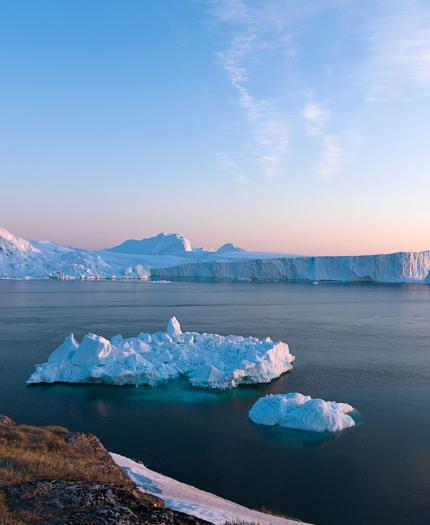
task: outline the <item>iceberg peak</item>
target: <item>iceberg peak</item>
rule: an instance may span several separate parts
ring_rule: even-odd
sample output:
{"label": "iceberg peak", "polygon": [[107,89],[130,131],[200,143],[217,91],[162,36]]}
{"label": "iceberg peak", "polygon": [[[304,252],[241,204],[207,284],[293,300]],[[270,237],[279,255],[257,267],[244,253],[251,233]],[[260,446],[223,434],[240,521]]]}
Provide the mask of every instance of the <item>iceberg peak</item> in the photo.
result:
{"label": "iceberg peak", "polygon": [[180,336],[182,333],[181,327],[179,322],[175,316],[172,316],[169,320],[167,324],[167,329],[166,331],[168,335],[173,336]]}

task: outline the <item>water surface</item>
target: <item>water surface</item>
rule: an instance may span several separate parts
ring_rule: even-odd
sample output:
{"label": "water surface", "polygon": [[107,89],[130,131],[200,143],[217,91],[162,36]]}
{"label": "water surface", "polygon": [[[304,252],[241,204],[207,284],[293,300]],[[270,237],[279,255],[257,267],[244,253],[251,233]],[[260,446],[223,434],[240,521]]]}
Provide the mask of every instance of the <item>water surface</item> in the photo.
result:
{"label": "water surface", "polygon": [[[341,284],[251,284],[104,282],[0,281],[0,410],[27,424],[62,424],[74,430],[95,432],[110,450],[144,461],[148,467],[254,508],[264,507],[322,525],[428,525],[430,518],[430,287],[405,285]],[[125,336],[163,329],[170,315],[177,315],[185,330],[277,338],[287,341],[296,359],[294,371],[267,385],[243,387],[230,392],[215,392],[191,388],[181,379],[153,389],[94,385],[57,385],[26,387],[25,383],[35,363],[43,361],[71,330],[79,338],[90,331],[108,337],[121,333]],[[315,435],[253,425],[247,418],[248,407],[261,395],[293,391],[352,404],[360,411],[360,425],[328,439]]]}

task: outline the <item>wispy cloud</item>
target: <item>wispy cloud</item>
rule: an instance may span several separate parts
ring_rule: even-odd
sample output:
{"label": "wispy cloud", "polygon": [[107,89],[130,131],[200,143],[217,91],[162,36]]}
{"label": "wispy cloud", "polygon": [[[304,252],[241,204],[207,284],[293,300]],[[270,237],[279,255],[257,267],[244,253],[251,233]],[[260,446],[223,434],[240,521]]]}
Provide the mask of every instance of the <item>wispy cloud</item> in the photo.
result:
{"label": "wispy cloud", "polygon": [[235,21],[248,18],[248,10],[243,1],[241,0],[216,0],[208,2],[211,6],[213,15],[220,21]]}
{"label": "wispy cloud", "polygon": [[262,98],[255,95],[250,86],[250,80],[249,61],[254,59],[265,46],[265,41],[261,34],[268,30],[267,24],[274,23],[254,13],[240,0],[229,0],[215,3],[213,13],[219,22],[235,22],[234,34],[231,35],[229,45],[225,50],[218,53],[218,57],[231,84],[236,93],[237,101],[246,119],[250,125],[256,146],[256,152],[255,157],[265,175],[271,177],[281,173],[288,147],[288,124],[280,112],[275,99]]}
{"label": "wispy cloud", "polygon": [[[287,157],[294,161],[294,153],[290,148],[305,138],[315,141],[321,148],[321,157],[318,175],[325,179],[332,178],[351,157],[349,150],[363,142],[348,139],[353,130],[365,129],[371,117],[367,101],[372,103],[403,100],[416,101],[417,97],[430,96],[430,0],[388,0],[356,2],[352,0],[318,0],[297,2],[285,0],[208,0],[213,18],[228,40],[217,56],[235,94],[235,100],[249,126],[254,148],[249,156],[259,163],[264,174],[271,176],[287,172]],[[296,123],[301,118],[305,125],[305,136],[297,137],[302,127]],[[314,101],[320,99],[327,101],[325,105]]]}
{"label": "wispy cloud", "polygon": [[322,150],[322,156],[320,164],[317,171],[320,178],[325,179],[330,179],[335,175],[339,168],[339,164],[342,154],[338,141],[335,135],[327,132],[327,125],[332,113],[326,106],[313,102],[308,102],[305,106],[302,112],[302,116],[305,122],[305,128],[308,136],[316,138],[321,142]]}
{"label": "wispy cloud", "polygon": [[341,150],[339,146],[337,138],[335,136],[328,134],[324,134],[322,141],[323,147],[323,152],[321,161],[320,165],[318,169],[318,176],[323,179],[331,179],[339,170],[339,164],[342,154]]}
{"label": "wispy cloud", "polygon": [[246,182],[247,178],[243,173],[238,164],[227,155],[219,154],[218,157],[218,162],[223,171],[227,172],[231,175],[235,182],[242,184]]}
{"label": "wispy cloud", "polygon": [[395,0],[383,4],[384,8],[378,16],[373,17],[364,36],[368,58],[364,64],[364,68],[359,71],[369,82],[366,100],[373,102],[386,101],[395,98],[408,98],[415,97],[418,93],[430,95],[430,3],[426,0],[410,0],[406,1]]}
{"label": "wispy cloud", "polygon": [[331,113],[326,107],[316,103],[312,102],[308,102],[305,106],[303,110],[302,115],[305,120],[306,127],[306,131],[309,136],[317,136],[321,134],[325,126],[331,115]]}

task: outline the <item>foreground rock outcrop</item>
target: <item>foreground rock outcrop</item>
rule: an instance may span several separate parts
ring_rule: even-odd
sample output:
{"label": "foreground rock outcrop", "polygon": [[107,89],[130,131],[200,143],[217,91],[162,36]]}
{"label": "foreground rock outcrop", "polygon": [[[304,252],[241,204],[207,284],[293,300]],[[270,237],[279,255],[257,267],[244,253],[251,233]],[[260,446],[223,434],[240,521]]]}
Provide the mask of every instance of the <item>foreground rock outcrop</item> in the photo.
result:
{"label": "foreground rock outcrop", "polygon": [[133,525],[137,524],[150,525],[208,525],[207,521],[167,508],[163,500],[154,495],[143,493],[125,473],[118,467],[97,437],[87,433],[70,432],[62,427],[37,427],[17,424],[8,416],[0,415],[0,524],[5,525],[18,525],[31,523],[44,524]]}
{"label": "foreground rock outcrop", "polygon": [[97,524],[136,525],[140,524],[181,525],[202,525],[209,522],[165,508],[161,501],[155,501],[151,502],[126,488],[107,483],[83,481],[49,480],[38,480],[9,486],[2,489],[7,507],[14,513],[26,517],[41,525],[63,525]]}

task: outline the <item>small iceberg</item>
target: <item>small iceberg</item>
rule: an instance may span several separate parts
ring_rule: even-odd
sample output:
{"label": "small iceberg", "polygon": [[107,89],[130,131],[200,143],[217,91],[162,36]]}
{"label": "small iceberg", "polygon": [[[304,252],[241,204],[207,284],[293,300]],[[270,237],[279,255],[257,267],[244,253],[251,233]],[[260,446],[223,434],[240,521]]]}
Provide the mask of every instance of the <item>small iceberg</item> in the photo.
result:
{"label": "small iceberg", "polygon": [[267,383],[293,368],[294,355],[290,354],[288,345],[282,341],[275,342],[268,338],[261,340],[253,337],[231,336],[191,332],[183,332],[177,319],[173,316],[168,323],[166,332],[140,333],[137,337],[127,338],[118,335],[109,340],[94,334],[87,334],[79,344],[72,334],[50,355],[47,362],[36,365],[36,369],[28,380],[27,384],[60,382],[75,383],[104,383],[114,385],[147,385],[152,386],[181,376],[187,378],[193,386],[223,389],[236,387],[241,384]]}
{"label": "small iceberg", "polygon": [[355,426],[355,420],[349,415],[354,409],[351,405],[344,403],[339,403],[331,401],[325,401],[321,399],[313,399],[309,396],[305,396],[299,393],[289,393],[287,394],[278,394],[265,396],[257,400],[248,413],[250,420],[257,424],[268,425],[277,425],[288,428],[298,430],[318,432],[335,432]]}

